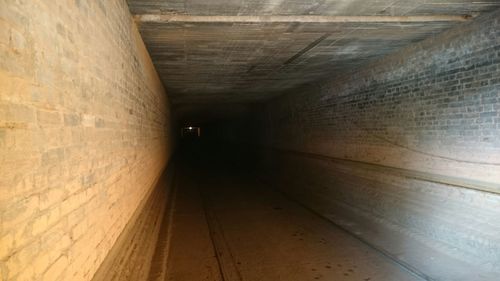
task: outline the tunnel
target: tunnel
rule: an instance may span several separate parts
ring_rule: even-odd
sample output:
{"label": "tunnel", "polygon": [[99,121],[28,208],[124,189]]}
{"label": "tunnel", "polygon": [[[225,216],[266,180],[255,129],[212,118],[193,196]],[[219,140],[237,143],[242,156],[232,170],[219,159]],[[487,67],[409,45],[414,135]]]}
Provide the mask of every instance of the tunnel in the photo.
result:
{"label": "tunnel", "polygon": [[0,0],[0,281],[486,281],[500,281],[500,1],[492,0],[33,0]]}

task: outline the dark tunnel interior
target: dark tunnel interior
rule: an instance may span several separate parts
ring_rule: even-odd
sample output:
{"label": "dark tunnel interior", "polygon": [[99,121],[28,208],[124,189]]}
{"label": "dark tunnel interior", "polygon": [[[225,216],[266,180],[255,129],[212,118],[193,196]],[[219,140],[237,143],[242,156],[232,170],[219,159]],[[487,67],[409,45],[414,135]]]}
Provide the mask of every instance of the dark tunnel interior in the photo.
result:
{"label": "dark tunnel interior", "polygon": [[0,0],[0,281],[486,281],[500,281],[500,0],[443,0],[85,0]]}

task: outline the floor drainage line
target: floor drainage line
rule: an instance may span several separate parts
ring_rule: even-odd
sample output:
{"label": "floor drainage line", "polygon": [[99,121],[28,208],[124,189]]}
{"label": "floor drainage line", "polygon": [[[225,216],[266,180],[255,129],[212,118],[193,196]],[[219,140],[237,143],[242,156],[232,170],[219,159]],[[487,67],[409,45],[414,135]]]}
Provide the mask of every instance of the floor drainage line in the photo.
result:
{"label": "floor drainage line", "polygon": [[[215,224],[214,226],[215,220],[209,210],[208,204],[204,194],[202,193],[199,185],[197,185],[201,198],[203,211],[205,216],[209,232],[209,235],[218,265],[219,272],[223,281],[229,281],[234,280],[229,276],[233,275],[227,273],[223,264],[223,258],[221,254],[222,251],[220,245],[218,245],[216,237],[216,233],[214,230]],[[242,277],[240,273],[234,264],[234,260],[233,256],[229,250],[226,252],[228,253],[238,278],[241,281],[243,281]]]}
{"label": "floor drainage line", "polygon": [[329,219],[320,213],[302,203],[293,197],[287,194],[281,190],[271,186],[262,180],[257,180],[265,185],[269,186],[273,190],[274,190],[289,200],[297,204],[310,212],[316,216],[320,217],[322,219],[327,221],[334,226],[366,245],[395,263],[407,271],[411,274],[420,278],[427,281],[439,281],[424,273],[407,263],[397,258],[393,255],[389,253],[381,248],[374,245],[368,241],[356,235],[346,228],[340,225]]}
{"label": "floor drainage line", "polygon": [[234,271],[237,275],[239,281],[243,281],[243,277],[241,273],[238,268],[236,260],[224,234],[224,232],[222,229],[221,224],[218,219],[215,213],[213,215],[216,223],[219,227],[219,231],[222,238],[223,243],[224,243],[228,253],[231,259],[232,264],[234,269]]}
{"label": "floor drainage line", "polygon": [[211,229],[209,221],[208,216],[206,213],[205,207],[202,208],[204,208],[204,212],[208,227],[209,231],[209,234],[211,242],[217,262],[219,273],[221,277],[222,281],[228,281],[225,276],[226,276],[223,269],[221,258],[218,247],[216,245],[215,240],[213,236],[214,234],[212,229]]}
{"label": "floor drainage line", "polygon": [[[220,223],[215,213],[208,209],[209,223],[209,228],[214,228],[218,230],[218,232],[214,232],[214,234],[218,233],[219,235],[214,235],[214,238],[220,236],[220,239],[215,239],[215,246],[220,250],[221,245],[229,257],[231,266],[234,270],[226,272],[225,270],[226,278],[229,276],[228,280],[232,280],[236,279],[240,281],[243,281],[243,278],[241,274],[236,265],[235,259],[233,254],[225,236]],[[235,274],[237,278],[232,278]],[[223,270],[224,269],[228,267],[223,266]],[[227,274],[228,272],[232,274]]]}

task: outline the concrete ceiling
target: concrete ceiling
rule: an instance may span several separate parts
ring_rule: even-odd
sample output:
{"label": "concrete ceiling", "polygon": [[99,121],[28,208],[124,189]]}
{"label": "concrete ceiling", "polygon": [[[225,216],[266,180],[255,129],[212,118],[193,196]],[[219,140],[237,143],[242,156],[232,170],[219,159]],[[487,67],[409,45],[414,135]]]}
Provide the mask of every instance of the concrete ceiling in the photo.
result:
{"label": "concrete ceiling", "polygon": [[442,31],[462,22],[461,17],[448,16],[475,15],[500,7],[500,0],[371,0],[163,0],[128,0],[130,10],[135,17],[145,43],[174,104],[237,102],[253,102],[267,99],[304,84],[335,75],[360,66],[370,60],[390,53],[402,47]]}

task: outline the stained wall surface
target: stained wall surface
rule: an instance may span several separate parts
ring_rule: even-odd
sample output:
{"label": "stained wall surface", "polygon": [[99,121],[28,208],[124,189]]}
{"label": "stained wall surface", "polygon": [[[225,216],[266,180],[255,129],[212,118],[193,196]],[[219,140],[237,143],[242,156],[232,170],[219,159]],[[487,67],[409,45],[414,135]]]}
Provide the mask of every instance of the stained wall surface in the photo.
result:
{"label": "stained wall surface", "polygon": [[169,101],[124,1],[17,1],[1,0],[0,5],[0,266],[0,280],[90,280],[137,209],[149,196],[169,158],[171,150]]}
{"label": "stained wall surface", "polygon": [[[478,275],[487,271],[498,271],[500,267],[500,225],[498,221],[500,200],[500,52],[499,11],[419,43],[344,75],[312,86],[308,86],[274,100],[267,105],[266,128],[262,143],[267,148],[265,156],[267,178],[281,187],[285,192],[410,266],[422,269],[424,275],[441,280],[487,280]],[[460,270],[446,265],[443,261],[452,259],[486,265],[488,269],[479,270],[466,277],[470,268]],[[426,247],[444,252],[441,265],[426,251]]]}

